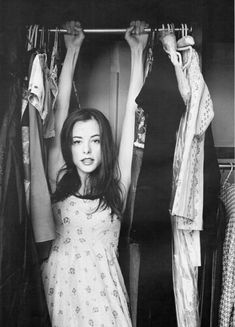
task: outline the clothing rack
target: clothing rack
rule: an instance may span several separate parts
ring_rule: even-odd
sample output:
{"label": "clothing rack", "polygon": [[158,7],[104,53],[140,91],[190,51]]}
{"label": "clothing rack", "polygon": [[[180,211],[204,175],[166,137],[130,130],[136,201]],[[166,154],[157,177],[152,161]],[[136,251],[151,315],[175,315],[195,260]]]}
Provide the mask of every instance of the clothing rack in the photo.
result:
{"label": "clothing rack", "polygon": [[232,163],[221,163],[219,164],[219,168],[224,168],[227,169],[225,168],[232,169],[234,170],[235,168],[235,163],[231,162]]}
{"label": "clothing rack", "polygon": [[[186,33],[187,34],[188,32],[192,32],[192,27],[188,27],[187,24],[181,24],[181,27],[175,28],[173,24],[163,24],[161,27],[157,28],[152,28],[154,29],[149,28],[145,28],[144,31],[146,33],[161,31],[166,31],[170,30],[175,31],[182,31]],[[83,29],[83,32],[89,34],[121,34],[126,32],[126,29],[124,28],[115,28],[111,29]],[[57,32],[62,33],[67,33],[67,29],[49,28],[49,29],[45,29],[45,31],[51,32],[53,33]],[[43,31],[43,29],[39,29],[39,32]]]}

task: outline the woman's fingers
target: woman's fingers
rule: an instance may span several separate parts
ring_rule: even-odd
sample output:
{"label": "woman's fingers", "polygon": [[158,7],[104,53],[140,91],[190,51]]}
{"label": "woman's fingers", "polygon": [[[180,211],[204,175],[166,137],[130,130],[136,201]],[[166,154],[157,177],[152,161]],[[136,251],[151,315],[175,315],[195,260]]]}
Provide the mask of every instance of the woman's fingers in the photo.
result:
{"label": "woman's fingers", "polygon": [[132,33],[137,35],[142,34],[144,33],[144,29],[148,27],[150,25],[148,24],[144,21],[137,20],[135,21],[131,21],[130,26],[127,30],[129,30],[131,27],[131,31]]}
{"label": "woman's fingers", "polygon": [[67,30],[67,34],[74,35],[76,35],[80,33],[82,29],[81,24],[79,21],[70,21],[65,23],[64,28]]}

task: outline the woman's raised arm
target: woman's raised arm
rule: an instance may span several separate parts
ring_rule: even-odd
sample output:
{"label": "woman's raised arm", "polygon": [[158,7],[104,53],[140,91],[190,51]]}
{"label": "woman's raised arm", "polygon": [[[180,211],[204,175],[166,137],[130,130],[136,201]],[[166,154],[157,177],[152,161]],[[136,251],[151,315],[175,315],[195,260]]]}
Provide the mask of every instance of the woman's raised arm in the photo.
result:
{"label": "woman's raised arm", "polygon": [[123,187],[124,201],[125,202],[130,184],[131,180],[131,171],[133,151],[134,134],[135,124],[135,113],[137,106],[135,100],[139,93],[142,87],[143,83],[143,52],[147,42],[148,35],[144,33],[144,28],[149,26],[144,22],[136,21],[132,22],[126,32],[125,37],[130,47],[131,53],[131,70],[129,88],[127,99],[126,107],[126,111],[124,117],[119,152],[119,164],[121,175],[121,187]]}
{"label": "woman's raised arm", "polygon": [[55,191],[56,181],[57,175],[64,163],[61,151],[60,140],[60,135],[62,127],[64,122],[67,117],[69,108],[72,85],[74,73],[79,53],[84,37],[80,23],[72,21],[65,24],[65,28],[68,32],[64,37],[65,45],[67,50],[59,80],[58,90],[58,94],[56,102],[55,119],[55,137],[51,141],[49,150],[48,167],[49,180],[50,182],[52,191]]}

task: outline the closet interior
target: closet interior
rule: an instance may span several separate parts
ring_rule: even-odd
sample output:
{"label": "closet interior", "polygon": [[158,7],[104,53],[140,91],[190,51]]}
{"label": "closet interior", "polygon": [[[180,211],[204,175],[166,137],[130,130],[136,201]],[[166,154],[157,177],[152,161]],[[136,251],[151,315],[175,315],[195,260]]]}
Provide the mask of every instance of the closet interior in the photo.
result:
{"label": "closet interior", "polygon": [[[119,144],[128,88],[130,67],[130,53],[123,35],[131,20],[142,19],[151,25],[144,30],[149,36],[144,62],[145,82],[136,100],[138,107],[135,126],[135,142],[133,146],[132,181],[123,220],[119,243],[119,261],[129,296],[130,313],[133,327],[171,326],[176,327],[232,327],[235,323],[235,233],[234,138],[233,55],[233,8],[230,1],[161,1],[88,1],[35,1],[18,4],[16,0],[10,0],[8,4],[1,5],[4,13],[0,29],[0,73],[1,77],[0,98],[1,105],[0,116],[0,244],[0,290],[0,326],[51,327],[40,274],[40,265],[48,256],[51,241],[55,236],[50,200],[50,190],[47,173],[48,145],[54,136],[54,114],[59,78],[65,54],[63,35],[68,31],[62,26],[66,20],[80,19],[86,36],[78,61],[72,87],[70,111],[82,108],[98,108],[109,119],[115,141]],[[176,43],[178,59],[182,64],[194,98],[185,101],[179,90],[175,73],[161,38],[164,33],[171,35]],[[188,210],[194,219],[176,222],[182,227],[177,229],[174,217],[180,218],[183,210],[183,196],[188,202]],[[36,57],[42,68],[41,72],[30,71]],[[186,163],[182,177],[179,163],[184,159]],[[184,185],[181,191],[177,185],[179,177]],[[203,222],[195,222],[195,216],[200,216]],[[190,143],[190,148],[185,155],[185,150]]]}

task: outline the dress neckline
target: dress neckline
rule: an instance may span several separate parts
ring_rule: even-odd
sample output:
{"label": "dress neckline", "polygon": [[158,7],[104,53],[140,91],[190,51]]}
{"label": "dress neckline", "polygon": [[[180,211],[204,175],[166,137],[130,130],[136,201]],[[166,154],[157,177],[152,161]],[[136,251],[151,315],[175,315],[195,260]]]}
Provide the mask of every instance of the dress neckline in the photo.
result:
{"label": "dress neckline", "polygon": [[71,194],[74,196],[81,199],[88,200],[93,200],[102,199],[103,197],[104,196],[98,195],[93,195],[95,196],[89,195],[82,195],[78,193],[74,193],[76,194]]}

